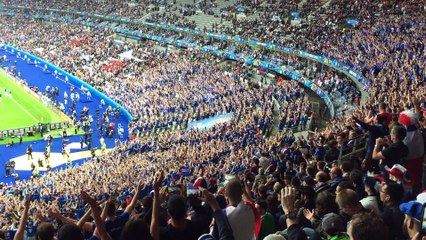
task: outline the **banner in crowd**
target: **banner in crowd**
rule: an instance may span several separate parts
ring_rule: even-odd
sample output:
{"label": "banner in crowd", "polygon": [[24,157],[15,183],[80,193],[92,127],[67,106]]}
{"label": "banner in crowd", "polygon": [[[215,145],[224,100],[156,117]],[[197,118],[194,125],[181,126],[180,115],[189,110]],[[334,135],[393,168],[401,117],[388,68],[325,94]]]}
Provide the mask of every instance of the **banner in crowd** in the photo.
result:
{"label": "banner in crowd", "polygon": [[195,121],[192,122],[188,124],[187,130],[194,128],[196,128],[202,130],[208,129],[218,124],[223,123],[230,121],[233,117],[233,113],[227,113],[229,114],[224,114],[201,120]]}

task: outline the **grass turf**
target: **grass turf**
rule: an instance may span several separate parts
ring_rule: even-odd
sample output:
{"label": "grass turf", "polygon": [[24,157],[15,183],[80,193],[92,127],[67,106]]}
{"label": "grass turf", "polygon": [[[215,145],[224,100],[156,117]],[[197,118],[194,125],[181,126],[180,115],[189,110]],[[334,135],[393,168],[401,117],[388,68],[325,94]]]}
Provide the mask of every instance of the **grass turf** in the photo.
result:
{"label": "grass turf", "polygon": [[[0,92],[2,96],[0,103],[0,131],[19,128],[30,127],[40,122],[47,123],[54,123],[66,121],[66,120],[54,112],[33,96],[27,92],[8,76],[4,72],[0,72]],[[9,97],[9,91],[12,91],[12,98]],[[5,91],[6,88],[7,94]]]}

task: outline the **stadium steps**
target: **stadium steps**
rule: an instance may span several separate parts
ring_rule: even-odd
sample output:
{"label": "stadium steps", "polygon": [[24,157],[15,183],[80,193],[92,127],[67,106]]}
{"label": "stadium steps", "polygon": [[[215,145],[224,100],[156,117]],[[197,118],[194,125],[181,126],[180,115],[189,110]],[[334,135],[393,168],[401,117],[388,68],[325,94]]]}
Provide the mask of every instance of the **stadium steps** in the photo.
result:
{"label": "stadium steps", "polygon": [[220,16],[220,9],[225,8],[231,6],[233,6],[234,3],[231,1],[216,1],[217,6],[216,6],[210,9],[214,10],[212,11],[219,16]]}
{"label": "stadium steps", "polygon": [[300,8],[308,1],[306,0],[302,0],[298,5],[299,9]]}
{"label": "stadium steps", "polygon": [[[215,2],[216,6],[212,7],[211,10],[213,11],[214,15],[209,15],[201,12],[197,12],[195,15],[187,17],[187,19],[194,20],[196,23],[199,29],[204,29],[205,26],[208,30],[211,30],[211,27],[213,23],[217,24],[222,27],[232,27],[231,21],[227,21],[223,19],[221,24],[220,13],[221,15],[221,9],[226,7],[233,6],[234,2],[232,1],[225,1],[221,0],[223,1],[217,1]],[[193,0],[179,0],[183,3],[193,4]]]}
{"label": "stadium steps", "polygon": [[324,0],[318,8],[310,13],[308,17],[314,16],[313,15],[321,10],[323,9],[321,8],[325,8],[333,1],[331,0]]}
{"label": "stadium steps", "polygon": [[323,4],[322,4],[320,8],[326,8],[331,4],[332,0],[328,0]]}
{"label": "stadium steps", "polygon": [[[274,121],[272,129],[269,129],[267,136],[268,135],[269,136],[277,134],[279,130],[278,128],[279,122],[279,118],[280,104],[277,99],[276,100],[274,96],[273,98],[274,104]],[[256,67],[252,67],[250,73],[250,80],[255,83],[260,84],[261,82],[261,76],[257,74],[256,73]],[[273,78],[267,75],[266,78],[267,83],[261,85],[263,89],[268,89],[271,84],[273,85],[276,84],[276,80]]]}
{"label": "stadium steps", "polygon": [[[151,13],[152,12],[148,13],[141,18],[143,20],[147,19],[147,17],[148,19],[151,14]],[[160,10],[160,12],[161,12],[161,11]]]}
{"label": "stadium steps", "polygon": [[198,0],[194,1],[195,0],[176,0],[176,4],[172,6],[180,6],[180,4],[184,4],[195,5],[193,4],[199,2]]}
{"label": "stadium steps", "polygon": [[196,26],[200,29],[204,29],[205,26],[210,32],[213,23],[218,24],[220,23],[220,18],[216,18],[216,17],[212,15],[208,15],[199,13],[195,15],[187,17],[187,19],[193,20],[198,25]]}

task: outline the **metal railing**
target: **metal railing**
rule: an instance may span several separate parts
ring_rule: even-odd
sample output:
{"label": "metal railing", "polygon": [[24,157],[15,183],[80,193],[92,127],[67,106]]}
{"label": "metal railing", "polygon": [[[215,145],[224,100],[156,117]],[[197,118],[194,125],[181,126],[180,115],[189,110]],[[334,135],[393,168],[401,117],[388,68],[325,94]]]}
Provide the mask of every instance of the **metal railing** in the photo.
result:
{"label": "metal railing", "polygon": [[345,160],[349,160],[354,156],[366,150],[367,146],[367,134],[362,134],[347,142],[346,141],[345,147],[341,147],[340,150],[338,160],[339,165]]}
{"label": "metal railing", "polygon": [[42,123],[36,124],[32,126],[24,127],[13,129],[4,130],[0,131],[0,140],[4,140],[7,137],[12,138],[17,137],[20,135],[34,136],[35,134],[43,132],[43,133],[47,133],[53,130],[66,129],[70,127],[71,126],[69,123],[65,122],[60,122],[58,123]]}

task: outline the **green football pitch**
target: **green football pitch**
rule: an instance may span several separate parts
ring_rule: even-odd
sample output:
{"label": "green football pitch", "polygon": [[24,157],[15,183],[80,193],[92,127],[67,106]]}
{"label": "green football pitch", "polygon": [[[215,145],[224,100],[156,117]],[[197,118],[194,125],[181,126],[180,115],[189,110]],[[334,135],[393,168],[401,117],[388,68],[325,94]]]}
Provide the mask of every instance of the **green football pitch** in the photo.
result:
{"label": "green football pitch", "polygon": [[[29,127],[41,122],[44,123],[57,123],[67,121],[65,119],[46,106],[32,95],[28,93],[9,77],[5,73],[0,71],[0,91],[1,95],[0,106],[0,131],[5,130]],[[10,91],[12,92],[12,97],[8,96]]]}

